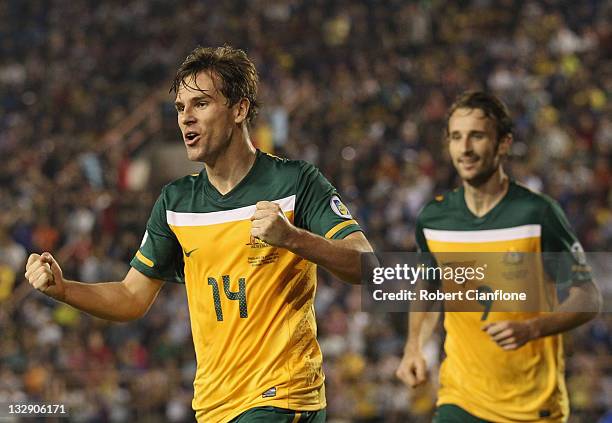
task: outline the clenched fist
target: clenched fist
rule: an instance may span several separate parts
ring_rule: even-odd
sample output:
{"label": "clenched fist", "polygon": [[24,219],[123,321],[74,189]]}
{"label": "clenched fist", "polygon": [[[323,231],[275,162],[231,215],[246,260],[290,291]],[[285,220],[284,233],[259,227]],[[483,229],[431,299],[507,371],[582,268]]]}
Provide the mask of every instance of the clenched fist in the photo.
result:
{"label": "clenched fist", "polygon": [[261,201],[256,204],[256,211],[250,220],[252,221],[251,235],[271,245],[286,248],[289,242],[291,236],[294,232],[295,228],[289,221],[278,204],[267,201]]}
{"label": "clenched fist", "polygon": [[62,301],[65,296],[65,289],[62,271],[53,257],[47,251],[41,255],[37,254],[31,254],[27,260],[25,276],[29,283],[36,289],[55,299]]}
{"label": "clenched fist", "polygon": [[396,376],[405,384],[413,388],[414,388],[426,382],[428,378],[426,362],[421,352],[417,351],[411,350],[405,352],[399,367],[396,372]]}

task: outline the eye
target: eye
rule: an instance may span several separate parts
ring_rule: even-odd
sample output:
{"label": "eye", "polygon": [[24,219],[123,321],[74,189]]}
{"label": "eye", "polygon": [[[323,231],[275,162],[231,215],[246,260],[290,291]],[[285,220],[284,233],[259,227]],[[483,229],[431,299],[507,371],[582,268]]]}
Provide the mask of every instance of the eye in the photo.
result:
{"label": "eye", "polygon": [[196,102],[196,107],[201,108],[206,107],[208,104],[209,103],[205,101],[201,101],[197,103]]}
{"label": "eye", "polygon": [[178,113],[180,113],[184,110],[184,106],[180,105],[175,105],[175,108]]}

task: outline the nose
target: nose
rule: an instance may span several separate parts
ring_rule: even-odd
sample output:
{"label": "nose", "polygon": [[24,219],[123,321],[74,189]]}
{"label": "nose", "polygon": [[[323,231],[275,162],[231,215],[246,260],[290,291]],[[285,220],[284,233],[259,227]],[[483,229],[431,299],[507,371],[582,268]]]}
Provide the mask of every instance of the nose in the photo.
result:
{"label": "nose", "polygon": [[186,126],[190,125],[196,122],[196,119],[191,108],[187,106],[184,110],[184,111],[180,117],[181,123]]}
{"label": "nose", "polygon": [[472,142],[469,136],[465,136],[467,137],[462,137],[461,141],[460,139],[461,150],[464,155],[470,154],[472,151]]}

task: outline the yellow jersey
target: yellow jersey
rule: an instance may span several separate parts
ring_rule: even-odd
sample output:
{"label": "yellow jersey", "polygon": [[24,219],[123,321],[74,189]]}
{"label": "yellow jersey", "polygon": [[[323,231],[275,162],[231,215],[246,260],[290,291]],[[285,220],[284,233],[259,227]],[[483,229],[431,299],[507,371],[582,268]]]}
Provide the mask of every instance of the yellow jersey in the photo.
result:
{"label": "yellow jersey", "polygon": [[316,287],[316,265],[287,250],[275,247],[250,236],[251,218],[258,201],[275,201],[291,222],[299,227],[328,238],[340,239],[360,229],[334,188],[315,167],[305,162],[282,159],[258,151],[254,165],[241,182],[229,193],[222,195],[210,184],[205,171],[179,179],[164,188],[152,211],[142,245],[131,263],[134,268],[152,278],[185,284],[197,363],[192,404],[199,422],[226,422],[252,407],[269,406],[306,411],[319,410],[326,406],[321,351],[316,339],[317,329],[313,304]]}
{"label": "yellow jersey", "polygon": [[[561,335],[545,337],[530,342],[515,351],[504,351],[482,329],[483,324],[496,321],[528,319],[537,316],[539,312],[493,312],[485,314],[478,312],[446,312],[444,316],[445,340],[444,344],[445,358],[441,365],[438,404],[454,404],[480,418],[495,422],[564,422],[568,419],[569,405],[564,376],[564,355]],[[419,249],[433,253],[477,253],[492,252],[505,253],[570,252],[581,248],[559,206],[550,198],[535,193],[511,181],[507,194],[492,210],[482,217],[474,216],[466,206],[463,187],[437,198],[426,206],[418,217],[416,235]]]}

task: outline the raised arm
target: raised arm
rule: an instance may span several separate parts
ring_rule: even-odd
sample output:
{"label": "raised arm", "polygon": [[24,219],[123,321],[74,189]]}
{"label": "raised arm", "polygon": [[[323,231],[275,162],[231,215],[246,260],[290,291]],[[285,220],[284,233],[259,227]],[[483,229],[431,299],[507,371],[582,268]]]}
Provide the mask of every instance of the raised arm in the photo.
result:
{"label": "raised arm", "polygon": [[132,267],[122,281],[90,284],[66,280],[59,265],[50,253],[45,252],[41,255],[31,254],[27,262],[25,277],[34,288],[53,298],[99,318],[115,321],[129,321],[144,316],[154,301],[163,283],[159,280],[149,278]]}
{"label": "raised arm", "polygon": [[279,205],[272,202],[264,201],[257,203],[256,211],[251,219],[252,223],[252,235],[272,245],[287,249],[300,256],[327,269],[343,280],[350,283],[359,284],[361,280],[361,253],[372,252],[372,248],[362,232],[354,232],[339,240],[325,238],[294,226],[283,213]]}
{"label": "raised arm", "polygon": [[305,258],[310,261],[322,266],[344,281],[354,284],[359,284],[361,281],[361,253],[372,252],[372,248],[362,232],[354,232],[350,234],[343,239],[336,240],[332,239],[327,239],[304,230],[296,228],[296,233],[287,240],[287,249],[300,256]]}

